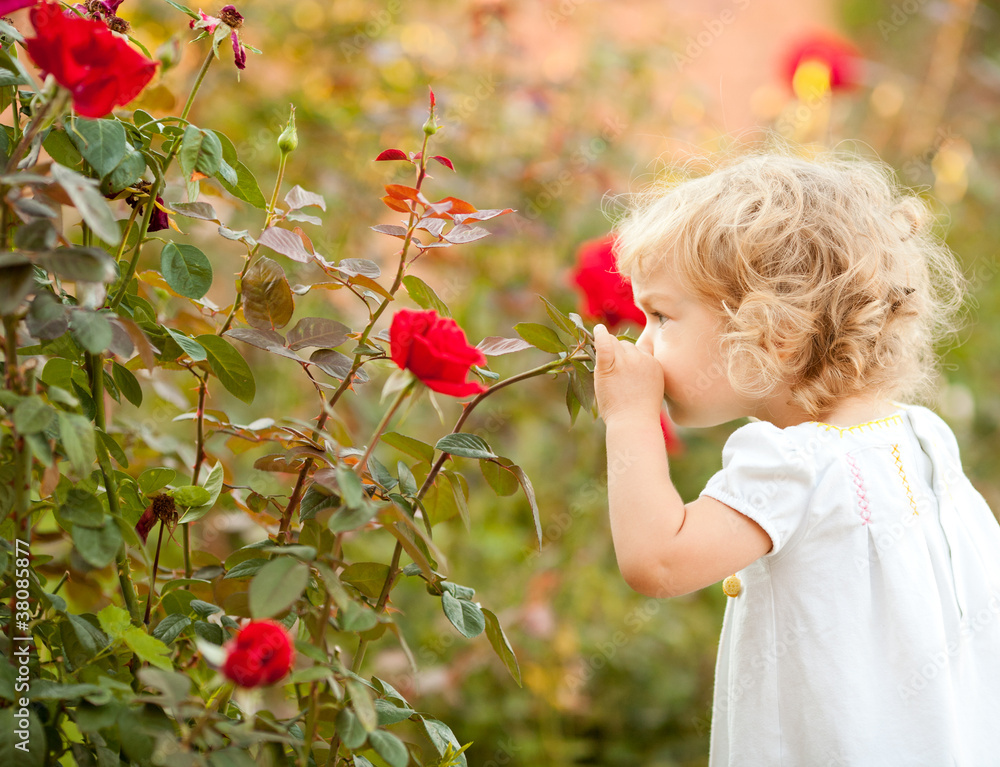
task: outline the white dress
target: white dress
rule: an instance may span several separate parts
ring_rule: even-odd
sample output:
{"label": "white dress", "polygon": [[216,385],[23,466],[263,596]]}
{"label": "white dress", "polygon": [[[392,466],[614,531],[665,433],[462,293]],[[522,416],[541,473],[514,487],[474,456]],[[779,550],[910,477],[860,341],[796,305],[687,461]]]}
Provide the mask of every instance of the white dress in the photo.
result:
{"label": "white dress", "polygon": [[702,491],[756,521],[772,537],[773,550],[740,572],[743,593],[727,602],[717,662],[710,758],[710,767],[893,767],[983,767],[1000,765],[1000,527],[984,500],[964,475],[954,434],[941,419],[923,407],[907,406],[888,418],[844,429],[812,422],[782,429],[762,421],[738,428],[724,447],[722,468]]}

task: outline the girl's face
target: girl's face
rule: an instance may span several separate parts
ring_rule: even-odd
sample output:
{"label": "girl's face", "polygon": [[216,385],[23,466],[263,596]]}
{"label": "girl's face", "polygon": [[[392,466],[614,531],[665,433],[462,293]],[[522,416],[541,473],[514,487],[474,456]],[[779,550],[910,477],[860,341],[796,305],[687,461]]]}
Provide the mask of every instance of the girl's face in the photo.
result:
{"label": "girl's face", "polygon": [[726,371],[726,361],[720,345],[722,319],[686,290],[673,278],[659,270],[659,275],[637,275],[632,284],[636,303],[646,316],[646,325],[636,344],[638,348],[654,357],[663,369],[665,398],[670,418],[680,426],[697,427],[713,426],[756,413],[758,403],[737,393],[730,384]]}

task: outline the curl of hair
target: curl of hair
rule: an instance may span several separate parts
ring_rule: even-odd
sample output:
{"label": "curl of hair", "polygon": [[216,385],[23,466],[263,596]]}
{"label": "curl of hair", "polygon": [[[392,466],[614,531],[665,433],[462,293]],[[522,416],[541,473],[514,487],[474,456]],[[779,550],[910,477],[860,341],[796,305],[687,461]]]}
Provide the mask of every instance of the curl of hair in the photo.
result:
{"label": "curl of hair", "polygon": [[966,282],[949,249],[930,231],[934,218],[925,200],[895,184],[891,169],[881,163],[833,154],[803,159],[788,152],[766,151],[742,156],[704,176],[657,185],[640,195],[617,228],[617,263],[621,274],[641,275],[664,269],[723,318],[722,341],[732,385],[743,394],[762,398],[780,383],[790,386],[792,401],[816,419],[845,397],[871,393],[898,399],[923,399],[937,369],[935,344],[956,330]]}

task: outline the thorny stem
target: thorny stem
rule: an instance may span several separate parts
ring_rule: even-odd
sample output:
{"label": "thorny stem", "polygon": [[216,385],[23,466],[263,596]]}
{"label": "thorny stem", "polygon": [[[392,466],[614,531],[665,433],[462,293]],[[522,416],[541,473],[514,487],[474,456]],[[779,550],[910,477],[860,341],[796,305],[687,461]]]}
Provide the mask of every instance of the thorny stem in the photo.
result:
{"label": "thorny stem", "polygon": [[[204,447],[205,443],[204,425],[205,405],[207,390],[207,379],[195,374],[199,381],[198,390],[198,405],[196,413],[196,455],[192,477],[192,485],[198,485],[202,466],[206,455]],[[185,523],[182,530],[182,542],[185,573],[185,577],[190,578],[193,572],[191,560],[190,525]]]}
{"label": "thorny stem", "polygon": [[414,378],[402,388],[388,410],[387,410],[371,438],[363,456],[354,468],[356,473],[362,474],[375,447],[396,411],[415,386],[417,379]]}
{"label": "thorny stem", "polygon": [[[104,480],[109,509],[114,520],[121,518],[117,483],[107,448],[100,438],[100,433],[106,433],[104,398],[103,364],[101,355],[87,354],[86,359],[93,399],[95,403],[95,425],[99,432],[95,441],[98,461]],[[122,544],[117,554],[117,567],[120,586],[125,604],[133,623],[138,625],[140,618],[140,611],[137,594],[131,576],[127,547]]]}

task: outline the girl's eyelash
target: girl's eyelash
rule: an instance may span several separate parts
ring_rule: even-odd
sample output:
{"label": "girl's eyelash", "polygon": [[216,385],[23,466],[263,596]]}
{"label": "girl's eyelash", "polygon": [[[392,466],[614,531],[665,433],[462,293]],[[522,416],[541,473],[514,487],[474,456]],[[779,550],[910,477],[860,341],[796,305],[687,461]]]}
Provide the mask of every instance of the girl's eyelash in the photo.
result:
{"label": "girl's eyelash", "polygon": [[649,315],[658,321],[658,325],[662,326],[664,322],[668,319],[666,316],[659,312],[655,311],[651,311]]}

